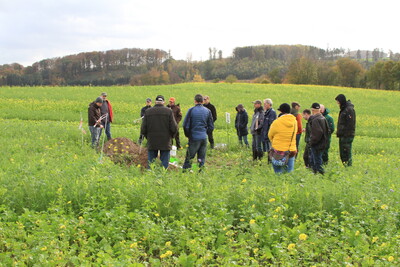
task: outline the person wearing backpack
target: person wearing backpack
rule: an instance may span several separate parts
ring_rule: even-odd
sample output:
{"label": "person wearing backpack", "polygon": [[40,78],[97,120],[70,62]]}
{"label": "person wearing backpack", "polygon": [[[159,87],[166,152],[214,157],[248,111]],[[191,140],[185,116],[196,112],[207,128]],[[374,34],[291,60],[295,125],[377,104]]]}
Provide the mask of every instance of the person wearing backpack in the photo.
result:
{"label": "person wearing backpack", "polygon": [[310,148],[310,164],[313,171],[316,175],[317,173],[324,174],[325,172],[323,165],[322,156],[327,146],[329,139],[329,128],[328,123],[325,118],[320,111],[320,105],[317,103],[313,103],[311,107],[313,115],[309,118],[310,130],[310,138],[309,142]]}

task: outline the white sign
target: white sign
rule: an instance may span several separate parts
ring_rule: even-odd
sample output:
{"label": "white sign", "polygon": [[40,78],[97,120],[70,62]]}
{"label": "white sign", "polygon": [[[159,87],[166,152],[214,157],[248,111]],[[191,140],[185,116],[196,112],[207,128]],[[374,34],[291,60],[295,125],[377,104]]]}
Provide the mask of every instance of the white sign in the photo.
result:
{"label": "white sign", "polygon": [[230,113],[226,112],[225,115],[226,113],[226,123],[231,123],[230,117]]}

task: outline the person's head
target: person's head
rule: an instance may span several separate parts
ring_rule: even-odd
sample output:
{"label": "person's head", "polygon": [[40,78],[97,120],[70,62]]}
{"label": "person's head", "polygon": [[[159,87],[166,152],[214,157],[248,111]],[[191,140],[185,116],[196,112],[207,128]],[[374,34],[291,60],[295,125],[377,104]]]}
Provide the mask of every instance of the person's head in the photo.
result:
{"label": "person's head", "polygon": [[291,105],[293,109],[300,110],[300,104],[297,102],[292,102]]}
{"label": "person's head", "polygon": [[343,106],[346,104],[346,99],[345,95],[341,94],[340,94],[334,99],[336,100],[338,105],[340,106],[338,107]]}
{"label": "person's head", "polygon": [[290,105],[287,103],[283,103],[283,105],[282,103],[278,109],[282,114],[289,114],[291,110]]}
{"label": "person's head", "polygon": [[101,97],[97,97],[95,101],[96,105],[99,107],[101,107],[103,103],[103,98]]}
{"label": "person's head", "polygon": [[100,96],[104,99],[102,100],[106,100],[107,98],[107,94],[108,93],[104,92],[100,94],[102,95]]}
{"label": "person's head", "polygon": [[311,110],[313,115],[321,113],[320,110],[320,104],[318,103],[313,103],[311,107]]}
{"label": "person's head", "polygon": [[149,98],[146,99],[146,104],[147,106],[151,106],[152,102],[153,101]]}
{"label": "person's head", "polygon": [[172,105],[170,106],[175,105],[175,98],[174,97],[170,97],[169,101],[169,105]]}
{"label": "person's head", "polygon": [[204,100],[203,96],[200,94],[196,94],[194,98],[195,104],[203,104]]}
{"label": "person's head", "polygon": [[252,102],[254,104],[254,108],[257,109],[261,107],[262,103],[262,101],[260,100],[256,100]]}
{"label": "person's head", "polygon": [[264,108],[267,110],[271,108],[273,103],[271,99],[268,98],[264,100]]}
{"label": "person's head", "polygon": [[309,109],[305,109],[304,111],[303,109],[302,116],[305,120],[308,120],[311,115],[311,110]]}
{"label": "person's head", "polygon": [[203,100],[204,104],[209,104],[210,102],[210,97],[206,95],[203,97]]}
{"label": "person's head", "polygon": [[159,104],[164,105],[165,101],[165,100],[164,96],[160,95],[158,95],[155,100],[155,104]]}
{"label": "person's head", "polygon": [[236,111],[240,112],[240,111],[244,110],[244,106],[241,104],[240,104],[236,107]]}
{"label": "person's head", "polygon": [[325,106],[322,104],[320,104],[320,112],[323,114],[325,111]]}

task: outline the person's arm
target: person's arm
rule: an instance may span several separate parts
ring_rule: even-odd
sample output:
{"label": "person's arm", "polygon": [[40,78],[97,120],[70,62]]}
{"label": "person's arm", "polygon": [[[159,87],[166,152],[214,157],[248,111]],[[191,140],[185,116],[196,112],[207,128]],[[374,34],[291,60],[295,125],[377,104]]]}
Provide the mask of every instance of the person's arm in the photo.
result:
{"label": "person's arm", "polygon": [[212,113],[213,121],[214,123],[217,119],[217,114],[216,109],[214,105],[210,106],[212,107]]}
{"label": "person's arm", "polygon": [[208,113],[207,122],[207,133],[211,133],[214,129],[214,125],[213,118],[211,112]]}
{"label": "person's arm", "polygon": [[243,122],[242,126],[241,124],[242,128],[246,128],[248,123],[248,116],[246,112],[243,113],[243,119],[244,117]]}
{"label": "person's arm", "polygon": [[141,131],[141,135],[147,138],[147,118],[144,113],[144,116],[142,120]]}
{"label": "person's arm", "polygon": [[182,114],[181,110],[179,106],[177,106],[176,117],[177,118],[176,123],[179,124],[182,119]]}
{"label": "person's arm", "polygon": [[190,118],[192,109],[193,108],[189,109],[184,119],[183,125],[184,133],[187,138],[190,138]]}
{"label": "person's arm", "polygon": [[298,130],[301,129],[302,129],[302,117],[299,113],[296,117],[297,123],[297,129],[296,133],[298,133]]}
{"label": "person's arm", "polygon": [[268,138],[272,144],[273,140],[273,139],[276,133],[275,126],[275,120],[271,125],[271,126],[268,133]]}
{"label": "person's arm", "polygon": [[140,113],[140,117],[143,117],[145,115],[145,111],[144,108],[142,108]]}
{"label": "person's arm", "polygon": [[176,121],[175,120],[172,110],[171,111],[169,119],[169,123],[170,133],[172,138],[176,136],[178,130]]}
{"label": "person's arm", "polygon": [[329,120],[329,127],[331,132],[329,133],[332,134],[333,134],[335,130],[335,128],[334,121],[332,117],[330,117]]}

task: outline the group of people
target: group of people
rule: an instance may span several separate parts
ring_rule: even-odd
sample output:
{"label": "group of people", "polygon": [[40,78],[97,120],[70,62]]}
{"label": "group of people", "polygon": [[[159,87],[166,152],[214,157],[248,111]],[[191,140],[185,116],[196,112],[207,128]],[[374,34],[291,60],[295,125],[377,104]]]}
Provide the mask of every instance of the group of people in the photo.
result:
{"label": "group of people", "polygon": [[[261,160],[268,152],[268,163],[272,165],[275,173],[289,172],[293,171],[302,133],[306,133],[304,139],[306,144],[303,156],[304,164],[315,173],[325,174],[324,165],[328,163],[331,137],[335,130],[334,121],[329,114],[329,109],[318,103],[313,103],[309,109],[305,109],[300,113],[300,104],[296,102],[290,104],[284,103],[278,107],[279,114],[272,108],[273,102],[269,97],[263,101],[259,100],[253,101],[254,111],[250,127],[250,133],[252,137],[252,146],[253,160]],[[174,140],[178,149],[182,149],[179,133],[179,124],[182,119],[182,112],[174,97],[170,97],[167,106],[163,95],[157,95],[154,107],[150,98],[146,98],[146,105],[141,109],[140,117],[142,121],[139,140],[140,145],[145,137],[147,139],[148,157],[149,166],[153,163],[159,154],[163,166],[168,169],[170,158],[170,151]],[[217,115],[215,106],[210,103],[210,97],[197,94],[194,98],[194,106],[188,110],[183,122],[183,128],[185,135],[188,139],[188,148],[183,166],[184,170],[191,168],[193,159],[197,156],[199,167],[204,167],[208,140],[210,144],[210,148],[214,148],[213,130]],[[340,108],[338,123],[336,134],[339,139],[340,158],[345,166],[352,166],[352,143],[355,135],[356,117],[353,104],[341,93],[335,99]],[[113,120],[113,115],[111,103],[107,98],[107,93],[102,93],[96,100],[89,105],[89,127],[92,138],[92,146],[97,148],[102,130],[104,128],[108,139],[111,139],[111,124]],[[248,127],[249,117],[243,105],[239,104],[236,108],[235,126],[240,144],[249,147],[248,137],[249,131]],[[308,121],[303,129],[302,119]]]}
{"label": "group of people", "polygon": [[[272,107],[273,103],[271,99],[268,98],[263,101],[259,100],[254,101],[254,112],[250,127],[250,132],[253,138],[252,146],[253,160],[261,160],[266,152],[268,152],[268,163],[272,163],[273,168],[276,173],[289,172],[293,171],[295,162],[297,155],[302,133],[305,132],[305,150],[303,156],[304,162],[306,167],[311,169],[315,173],[325,174],[324,165],[328,164],[331,136],[335,132],[334,119],[329,115],[329,110],[324,105],[317,103],[313,103],[309,109],[304,109],[300,115],[300,103],[294,102],[290,105],[286,103],[281,104],[278,109],[279,116]],[[340,108],[337,131],[337,136],[339,139],[339,147],[341,160],[345,166],[352,166],[352,143],[355,135],[356,117],[354,106],[343,94],[339,94],[335,99]],[[241,103],[236,107],[237,113],[235,121],[235,126],[240,144],[250,146],[247,139],[248,131],[248,115],[243,105]],[[303,129],[302,122],[303,117],[307,122],[306,127]]]}

